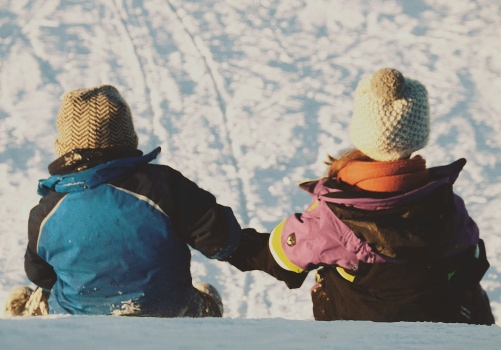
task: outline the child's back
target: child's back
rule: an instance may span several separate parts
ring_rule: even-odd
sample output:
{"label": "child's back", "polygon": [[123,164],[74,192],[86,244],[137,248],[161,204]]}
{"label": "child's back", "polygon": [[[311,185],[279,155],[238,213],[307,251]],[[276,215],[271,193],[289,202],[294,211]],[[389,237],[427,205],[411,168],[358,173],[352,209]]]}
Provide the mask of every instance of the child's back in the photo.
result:
{"label": "child's back", "polygon": [[241,247],[229,258],[230,262],[242,270],[261,269],[284,281],[291,287],[299,287],[307,272],[317,268],[317,283],[312,289],[313,312],[317,320],[430,321],[490,324],[494,323],[487,296],[478,283],[489,266],[476,224],[469,216],[461,198],[453,194],[452,186],[466,162],[462,160],[443,167],[426,168],[425,160],[418,156],[411,158],[411,154],[427,145],[429,134],[429,110],[427,92],[423,85],[415,80],[404,78],[400,72],[392,69],[383,69],[361,81],[356,92],[354,113],[350,130],[353,143],[358,149],[348,152],[338,159],[331,158],[328,177],[300,185],[314,197],[305,213],[290,216],[273,230],[268,240],[251,229],[244,230]]}
{"label": "child's back", "polygon": [[[29,222],[29,241],[25,259],[25,269],[29,279],[50,294],[49,307],[51,313],[98,315],[134,315],[167,317],[184,316],[222,316],[222,307],[218,293],[212,287],[210,295],[192,287],[189,245],[210,258],[223,258],[233,252],[239,242],[241,230],[230,208],[219,205],[212,194],[201,189],[177,171],[167,166],[148,164],[159,155],[160,147],[145,156],[137,148],[138,143],[129,108],[116,89],[110,86],[101,86],[96,88],[75,90],[65,93],[57,121],[59,133],[55,147],[60,157],[49,166],[50,178],[39,182],[39,193],[43,196],[39,204],[31,210]],[[17,314],[31,314],[24,309]]]}

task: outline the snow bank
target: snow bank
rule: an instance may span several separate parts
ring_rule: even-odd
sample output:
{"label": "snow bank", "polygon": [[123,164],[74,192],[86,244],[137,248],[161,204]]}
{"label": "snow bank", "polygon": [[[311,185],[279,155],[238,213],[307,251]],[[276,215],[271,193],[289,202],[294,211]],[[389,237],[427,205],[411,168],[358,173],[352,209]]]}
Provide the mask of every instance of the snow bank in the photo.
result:
{"label": "snow bank", "polygon": [[77,317],[70,317],[0,320],[0,345],[2,349],[70,349],[74,350],[103,349],[233,349],[312,349],[407,349],[498,349],[501,342],[501,333],[498,326],[477,326],[423,323],[380,323],[347,321],[321,322],[279,319],[167,319],[112,317]]}

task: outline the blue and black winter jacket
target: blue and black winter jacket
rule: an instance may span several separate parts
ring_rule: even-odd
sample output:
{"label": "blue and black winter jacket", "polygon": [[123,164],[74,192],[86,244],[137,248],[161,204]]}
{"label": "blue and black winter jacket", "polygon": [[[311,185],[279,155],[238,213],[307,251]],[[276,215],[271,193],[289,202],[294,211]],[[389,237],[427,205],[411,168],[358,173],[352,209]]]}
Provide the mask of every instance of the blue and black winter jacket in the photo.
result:
{"label": "blue and black winter jacket", "polygon": [[[177,171],[167,166],[149,164],[160,152],[159,148],[146,155],[115,159],[78,171],[63,175],[55,175],[39,182],[39,193],[43,196],[38,205],[31,210],[29,222],[29,241],[25,259],[25,270],[30,280],[44,289],[51,290],[49,305],[51,313],[99,315],[137,315],[170,317],[187,315],[193,296],[193,290],[190,271],[190,253],[188,244],[210,258],[225,258],[235,250],[240,240],[241,230],[230,208],[217,204],[214,196],[200,188]],[[77,151],[58,160],[63,164],[82,157]]]}

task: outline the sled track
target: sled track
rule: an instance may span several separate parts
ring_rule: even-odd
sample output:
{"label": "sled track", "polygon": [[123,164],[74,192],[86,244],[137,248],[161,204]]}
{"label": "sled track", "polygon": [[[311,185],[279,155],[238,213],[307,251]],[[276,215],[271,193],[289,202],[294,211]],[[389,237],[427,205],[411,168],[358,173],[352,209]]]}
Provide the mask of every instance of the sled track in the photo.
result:
{"label": "sled track", "polygon": [[[128,17],[135,18],[135,16],[128,12],[125,7],[119,7],[118,0],[114,0],[113,3],[115,9],[120,19],[121,24],[128,40],[141,74],[144,86],[145,94],[147,98],[150,112],[153,118],[153,127],[152,132],[155,137],[160,140],[168,139],[169,131],[160,123],[161,115],[155,111],[152,95],[152,89],[148,80],[148,76],[146,72],[137,46],[134,41],[134,37],[123,15],[122,10],[126,12]],[[162,144],[162,148],[165,153],[169,153],[169,149],[168,144]]]}
{"label": "sled track", "polygon": [[223,96],[225,90],[218,81],[224,80],[217,74],[217,70],[212,61],[205,53],[194,34],[190,32],[176,8],[170,0],[166,0],[166,3],[182,26],[186,34],[190,39],[203,61],[212,82],[217,98],[218,105],[221,112],[224,132],[223,139],[228,144],[230,151],[230,162],[237,175],[236,181],[238,185],[238,196],[241,209],[239,211],[244,224],[248,224],[250,221],[247,211],[247,200],[244,189],[244,184],[241,178],[238,174],[240,173],[238,161],[234,149],[234,143],[230,135],[228,128],[228,118],[225,98]]}

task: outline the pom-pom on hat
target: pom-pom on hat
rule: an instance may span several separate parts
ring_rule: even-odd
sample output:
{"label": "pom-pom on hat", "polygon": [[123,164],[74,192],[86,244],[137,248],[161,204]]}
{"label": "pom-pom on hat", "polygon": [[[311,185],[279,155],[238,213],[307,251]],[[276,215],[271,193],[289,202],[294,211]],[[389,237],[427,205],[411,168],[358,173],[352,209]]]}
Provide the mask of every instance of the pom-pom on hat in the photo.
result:
{"label": "pom-pom on hat", "polygon": [[383,161],[392,161],[407,158],[414,152],[424,147],[428,143],[430,129],[429,106],[426,88],[419,82],[405,77],[397,70],[389,68],[382,68],[373,75],[361,80],[355,92],[354,111],[350,128],[350,134],[353,144],[361,151],[374,160]]}
{"label": "pom-pom on hat", "polygon": [[115,87],[108,85],[103,85],[93,88],[72,90],[63,94],[62,103],[57,118],[58,137],[55,143],[57,154],[61,156],[76,149],[88,149],[118,147],[136,149],[138,145],[138,139],[135,131],[129,106]]}

